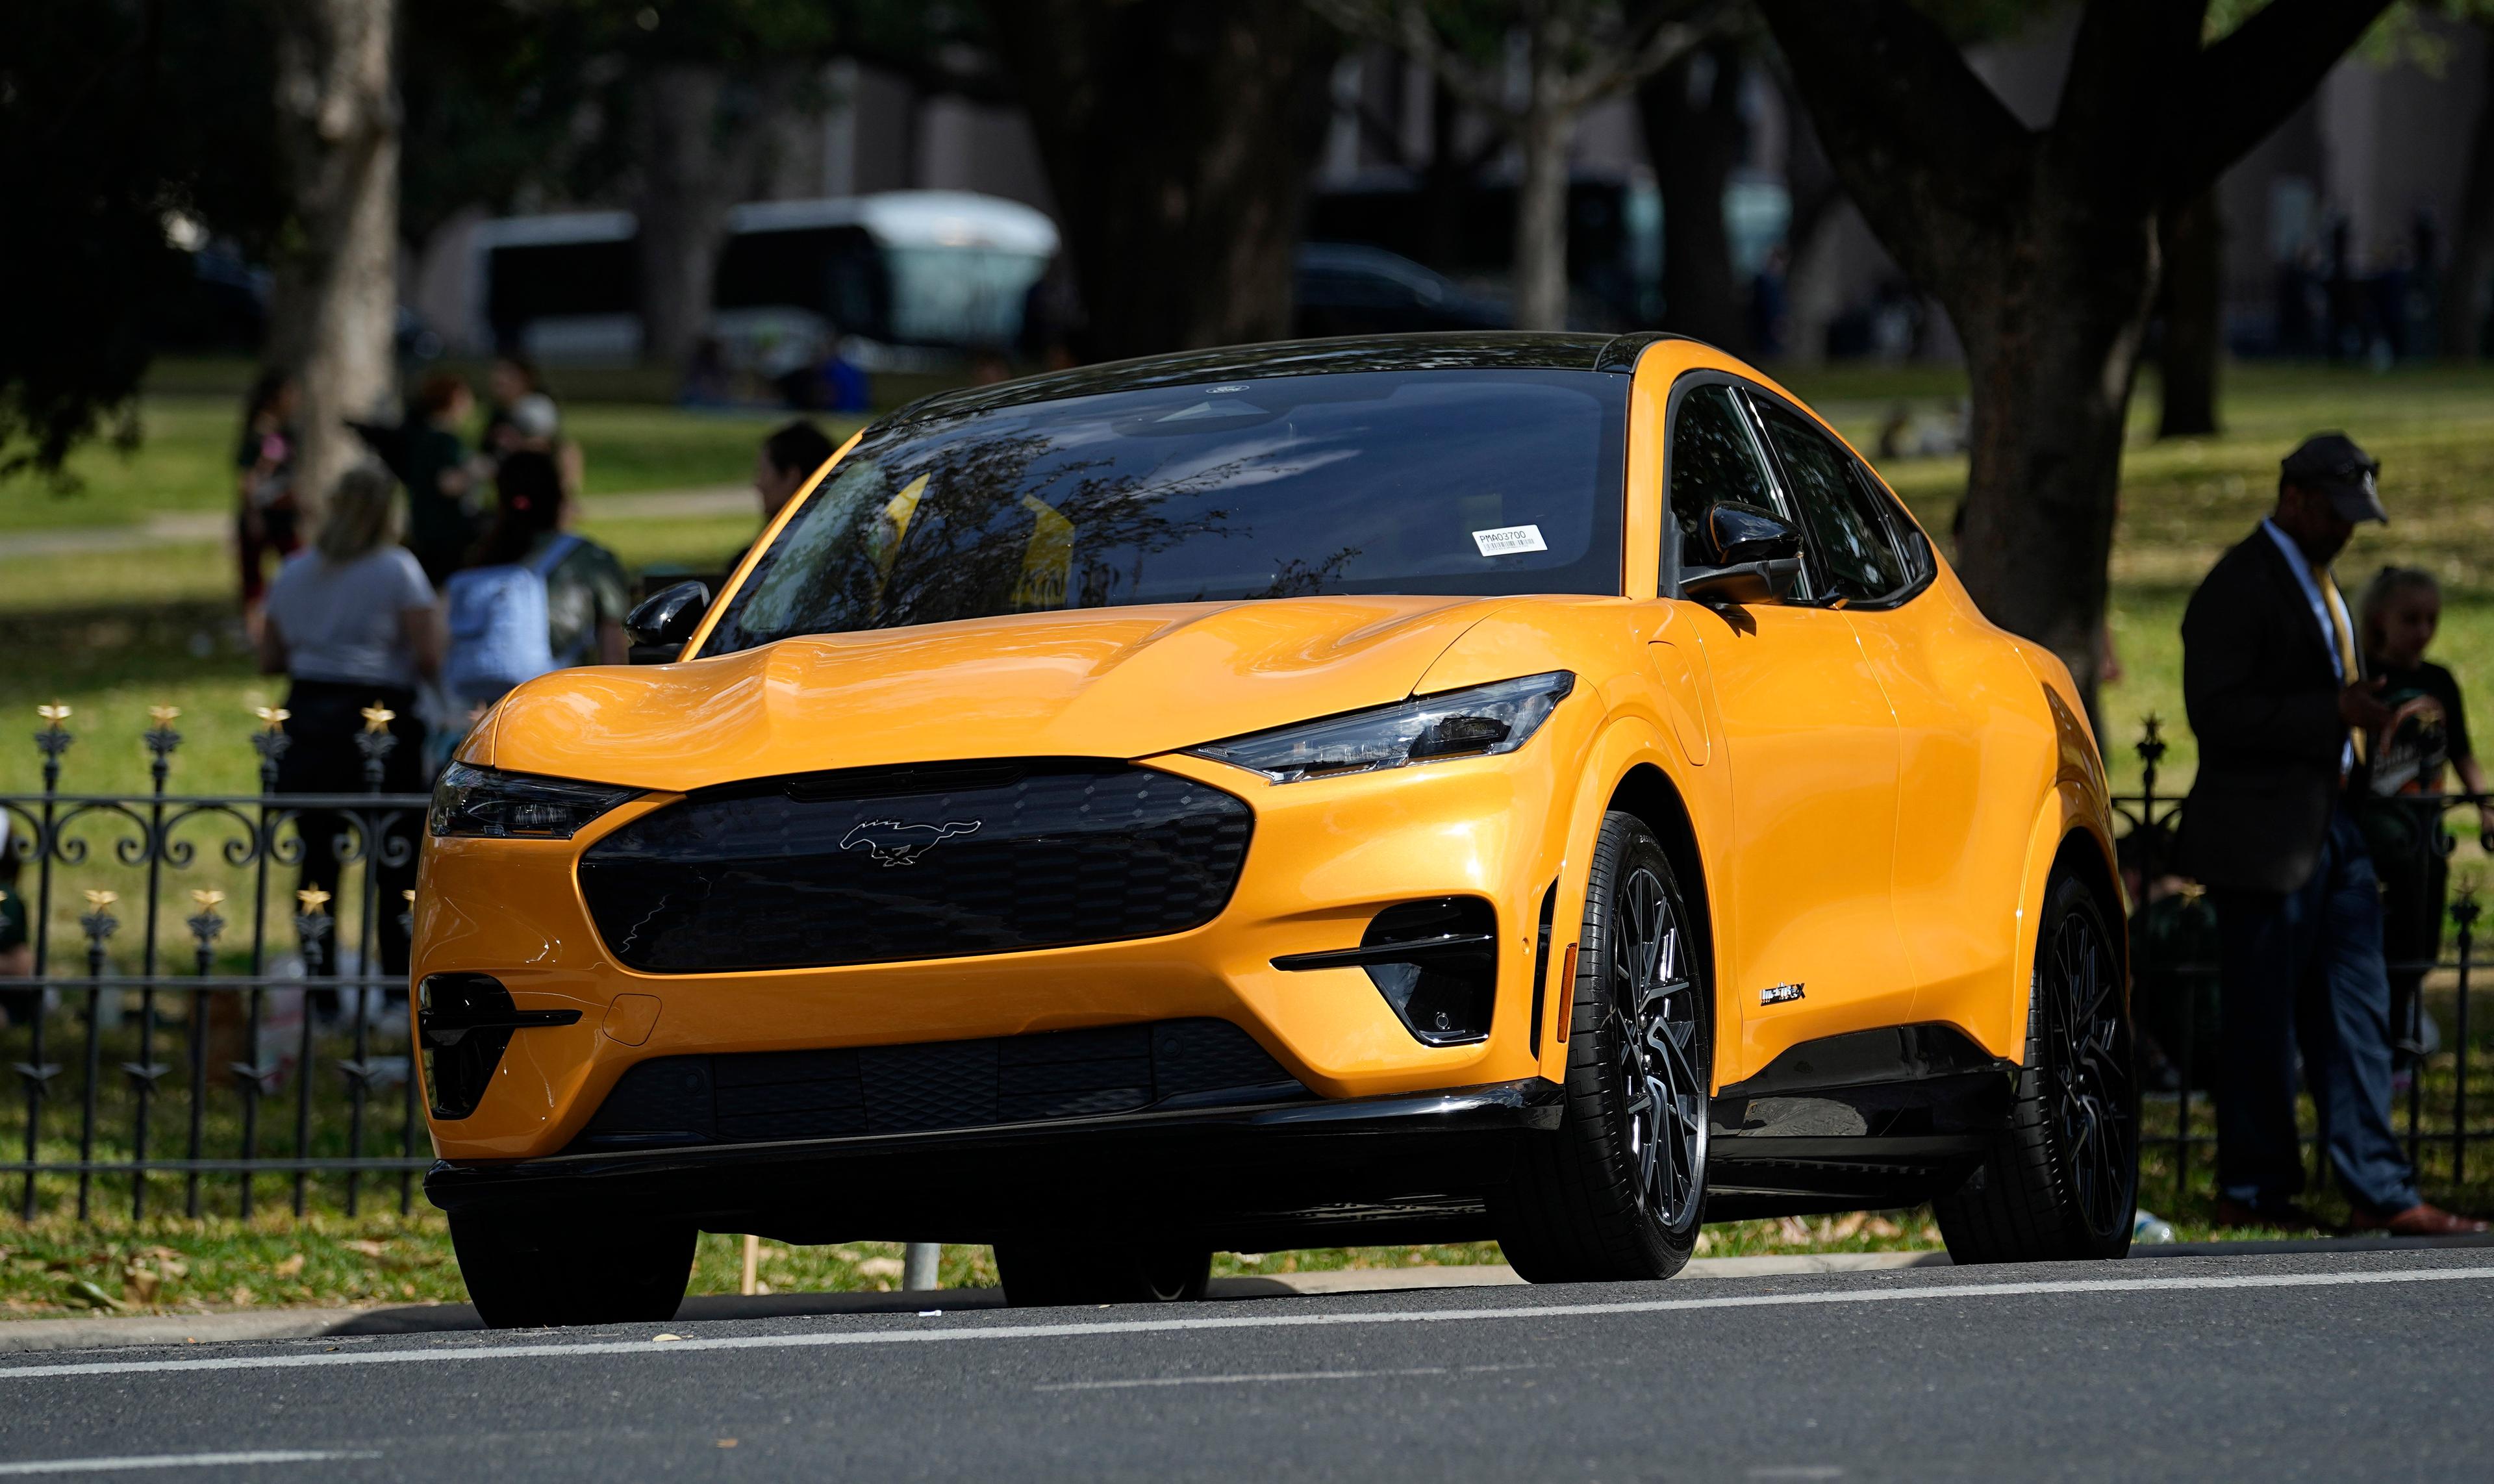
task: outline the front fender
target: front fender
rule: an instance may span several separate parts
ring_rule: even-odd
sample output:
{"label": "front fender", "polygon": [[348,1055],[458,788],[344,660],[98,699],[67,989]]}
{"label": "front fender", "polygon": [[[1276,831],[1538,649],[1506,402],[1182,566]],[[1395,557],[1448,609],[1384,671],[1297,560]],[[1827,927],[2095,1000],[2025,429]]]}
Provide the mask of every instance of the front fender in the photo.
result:
{"label": "front fender", "polygon": [[[1712,797],[1698,787],[1671,742],[1650,720],[1634,716],[1610,719],[1589,748],[1568,811],[1565,850],[1559,873],[1550,950],[1541,997],[1539,1068],[1543,1077],[1565,1081],[1567,1050],[1556,1035],[1566,947],[1578,941],[1586,907],[1590,862],[1604,817],[1633,772],[1646,768],[1660,773],[1687,808],[1700,855],[1699,869],[1712,875],[1707,859],[1710,841],[1722,833],[1712,827],[1717,811]],[[1724,988],[1725,975],[1716,974],[1718,1044],[1721,1044],[1725,1026],[1738,1024],[1739,1006]],[[1710,939],[1720,943],[1724,935],[1719,920],[1710,924]],[[1715,893],[1706,893],[1710,913],[1719,915],[1720,904]]]}

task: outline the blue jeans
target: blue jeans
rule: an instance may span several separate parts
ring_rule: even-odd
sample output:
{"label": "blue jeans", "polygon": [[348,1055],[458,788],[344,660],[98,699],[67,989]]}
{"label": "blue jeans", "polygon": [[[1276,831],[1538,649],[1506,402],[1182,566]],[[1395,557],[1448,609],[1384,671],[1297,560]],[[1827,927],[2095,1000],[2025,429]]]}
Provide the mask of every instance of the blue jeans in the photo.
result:
{"label": "blue jeans", "polygon": [[2359,827],[2342,806],[2333,815],[2319,863],[2306,886],[2290,893],[2228,891],[2214,893],[2220,936],[2221,1039],[2217,1100],[2219,1187],[2226,1197],[2255,1205],[2286,1201],[2305,1183],[2297,1137],[2293,1062],[2299,1044],[2324,1143],[2351,1200],[2386,1216],[2418,1203],[2417,1185],[2391,1126],[2391,1035],[2379,882]]}

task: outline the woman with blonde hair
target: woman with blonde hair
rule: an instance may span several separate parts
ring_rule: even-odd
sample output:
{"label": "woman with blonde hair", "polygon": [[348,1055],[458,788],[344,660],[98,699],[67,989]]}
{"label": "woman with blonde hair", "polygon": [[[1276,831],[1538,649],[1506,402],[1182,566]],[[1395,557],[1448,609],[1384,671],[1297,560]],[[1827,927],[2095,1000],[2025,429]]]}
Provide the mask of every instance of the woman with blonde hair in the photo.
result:
{"label": "woman with blonde hair", "polygon": [[[330,493],[314,546],[287,560],[268,589],[260,646],[260,670],[289,677],[285,730],[290,742],[280,761],[277,787],[283,793],[360,794],[373,785],[355,736],[377,723],[395,740],[380,765],[380,791],[415,794],[424,791],[424,727],[418,715],[417,686],[439,675],[445,645],[433,589],[413,555],[397,542],[395,482],[381,466],[368,462],[350,467]],[[380,893],[378,920],[383,973],[405,972],[408,937],[400,923],[400,893],[414,884],[414,820],[400,820],[389,833],[402,849],[364,841],[366,858],[380,862],[369,883]],[[304,848],[301,886],[335,893],[340,872],[333,843],[348,822],[332,812],[308,812],[297,822]],[[334,955],[324,954],[327,973],[341,972]]]}

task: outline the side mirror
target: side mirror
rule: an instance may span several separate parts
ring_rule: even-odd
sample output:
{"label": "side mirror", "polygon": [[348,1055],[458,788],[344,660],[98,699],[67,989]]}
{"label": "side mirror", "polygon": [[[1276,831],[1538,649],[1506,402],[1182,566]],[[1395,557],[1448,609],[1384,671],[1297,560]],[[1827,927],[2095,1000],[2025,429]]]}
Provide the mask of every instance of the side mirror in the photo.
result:
{"label": "side mirror", "polygon": [[674,660],[699,625],[709,607],[711,594],[706,583],[686,580],[670,586],[648,597],[628,614],[624,623],[630,643],[629,661],[634,664],[662,663]]}
{"label": "side mirror", "polygon": [[1682,572],[1681,596],[1713,605],[1779,600],[1797,588],[1801,571],[1802,532],[1779,518],[1749,508],[1718,504],[1702,512],[1692,538],[1689,563]]}

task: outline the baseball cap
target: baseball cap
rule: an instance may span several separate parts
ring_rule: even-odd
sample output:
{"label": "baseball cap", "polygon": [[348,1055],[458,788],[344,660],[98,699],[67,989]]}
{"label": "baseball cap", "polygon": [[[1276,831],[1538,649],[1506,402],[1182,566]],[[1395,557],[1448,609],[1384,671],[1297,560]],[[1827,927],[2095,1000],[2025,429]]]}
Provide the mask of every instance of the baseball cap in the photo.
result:
{"label": "baseball cap", "polygon": [[2387,524],[2388,518],[2378,494],[2379,464],[2343,433],[2332,431],[2309,437],[2281,462],[2282,480],[2327,496],[2337,516],[2352,523],[2374,522]]}

